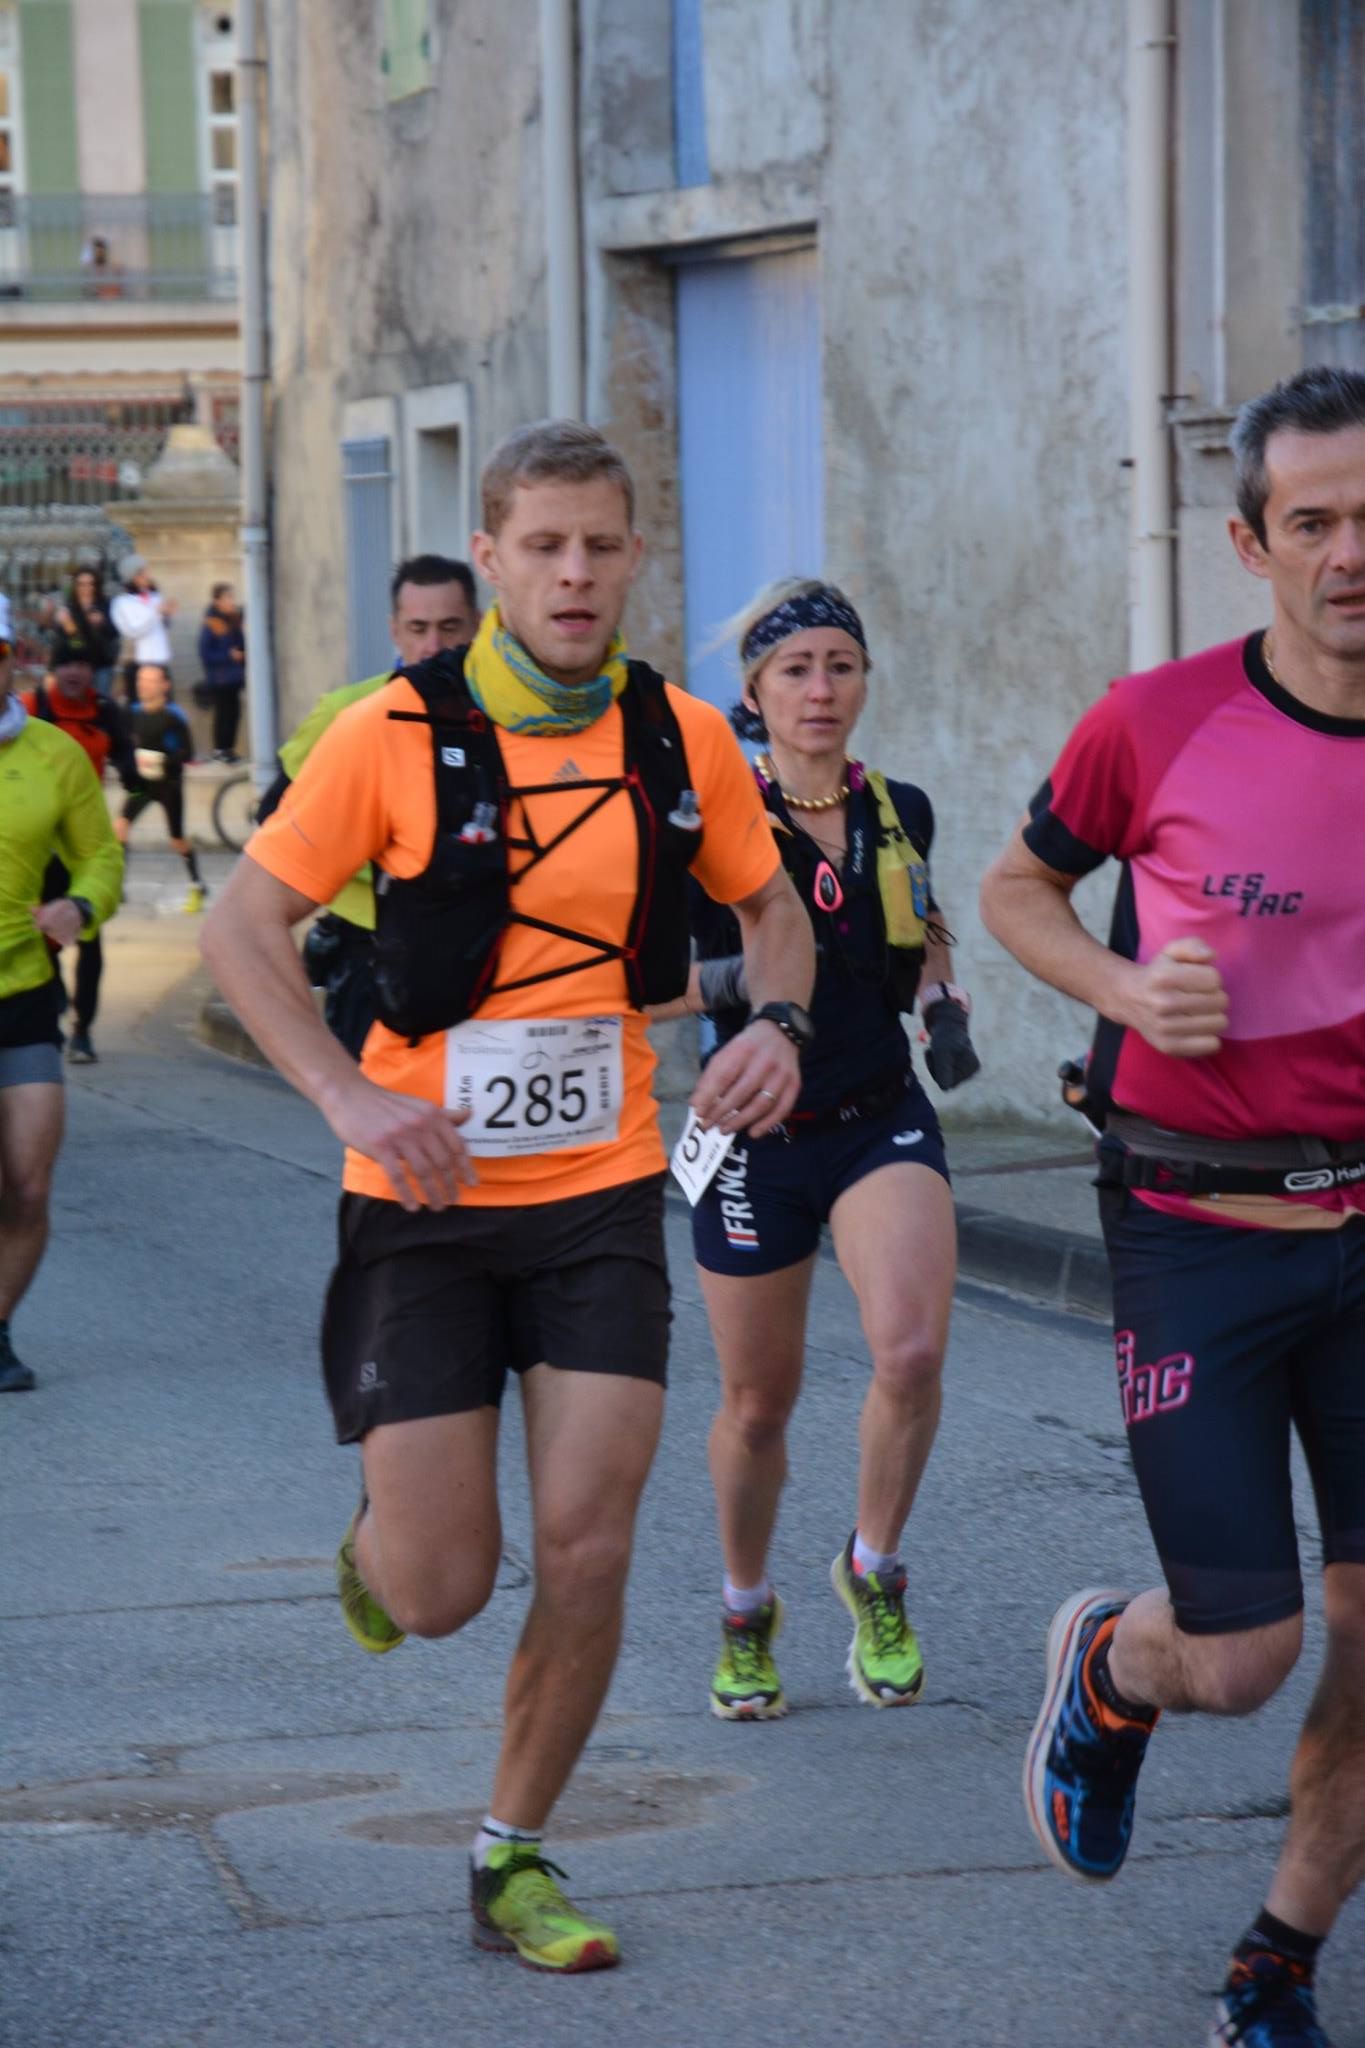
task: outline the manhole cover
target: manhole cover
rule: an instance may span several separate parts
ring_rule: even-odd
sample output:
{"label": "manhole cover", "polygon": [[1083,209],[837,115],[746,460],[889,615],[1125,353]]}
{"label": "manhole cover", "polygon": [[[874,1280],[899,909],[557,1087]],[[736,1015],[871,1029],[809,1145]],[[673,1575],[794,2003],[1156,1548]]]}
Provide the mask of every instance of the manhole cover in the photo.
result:
{"label": "manhole cover", "polygon": [[[702,1819],[709,1804],[748,1789],[751,1780],[731,1775],[648,1770],[628,1772],[612,1779],[586,1769],[576,1776],[556,1806],[553,1825],[554,1841],[608,1837],[650,1829],[690,1826]],[[355,1837],[388,1845],[466,1851],[483,1818],[483,1808],[473,1808],[371,1816],[349,1824],[345,1831]]]}
{"label": "manhole cover", "polygon": [[393,1789],[400,1781],[391,1775],[286,1771],[271,1774],[215,1773],[84,1780],[16,1789],[0,1793],[0,1823],[101,1824],[134,1830],[210,1821],[226,1813],[284,1804],[357,1796]]}

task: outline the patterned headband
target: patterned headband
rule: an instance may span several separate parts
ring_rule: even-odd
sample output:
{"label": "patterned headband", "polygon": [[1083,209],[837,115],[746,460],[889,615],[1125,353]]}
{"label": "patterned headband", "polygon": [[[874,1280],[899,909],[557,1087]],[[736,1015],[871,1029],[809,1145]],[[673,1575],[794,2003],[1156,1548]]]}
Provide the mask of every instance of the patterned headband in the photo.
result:
{"label": "patterned headband", "polygon": [[801,631],[817,627],[840,629],[849,634],[866,653],[867,645],[862,622],[853,607],[824,587],[814,593],[789,598],[761,617],[750,629],[741,643],[741,663],[746,669],[782,641]]}

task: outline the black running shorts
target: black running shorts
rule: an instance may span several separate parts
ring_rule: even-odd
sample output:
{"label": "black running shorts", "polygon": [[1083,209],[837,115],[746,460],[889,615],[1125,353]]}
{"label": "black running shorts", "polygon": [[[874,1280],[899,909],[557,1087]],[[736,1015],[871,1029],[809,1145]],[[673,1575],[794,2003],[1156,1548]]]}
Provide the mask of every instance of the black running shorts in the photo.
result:
{"label": "black running shorts", "polygon": [[159,805],[165,813],[168,836],[172,839],[184,838],[183,799],[183,779],[178,775],[154,784],[144,785],[127,794],[123,808],[123,818],[130,826],[153,804]]}
{"label": "black running shorts", "polygon": [[1284,1231],[1240,1228],[1157,1212],[1123,1189],[1101,1187],[1101,1214],[1112,1271],[1118,1376],[1130,1451],[1180,1629],[1191,1634],[1225,1633],[1265,1626],[1300,1611],[1303,1598],[1291,1487],[1291,1429],[1299,1433],[1315,1490],[1324,1562],[1365,1563],[1365,1217],[1334,1230]]}
{"label": "black running shorts", "polygon": [[663,1232],[662,1175],[563,1200],[519,1207],[466,1207],[408,1212],[396,1202],[346,1193],[339,1211],[339,1259],[327,1295],[322,1336],[324,1379],[339,1442],[358,1441],[377,1425],[498,1406],[508,1370],[521,1372],[541,1362],[566,1370],[619,1374],[665,1384],[670,1314]]}

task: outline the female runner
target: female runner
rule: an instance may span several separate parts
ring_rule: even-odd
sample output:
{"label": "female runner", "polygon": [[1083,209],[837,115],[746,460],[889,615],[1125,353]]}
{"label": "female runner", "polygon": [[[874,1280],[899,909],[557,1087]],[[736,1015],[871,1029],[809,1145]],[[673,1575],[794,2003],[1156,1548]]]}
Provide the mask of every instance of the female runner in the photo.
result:
{"label": "female runner", "polygon": [[[847,755],[848,742],[866,700],[870,660],[860,616],[838,589],[820,581],[788,580],[765,589],[737,623],[743,692],[734,720],[742,735],[767,742],[755,770],[786,866],[815,926],[819,961],[798,1106],[778,1133],[736,1143],[694,1209],[694,1244],[723,1384],[709,1445],[724,1564],[722,1651],[711,1686],[712,1711],[724,1719],[770,1719],[787,1710],[773,1653],[783,1614],[766,1563],[786,1471],[785,1428],[800,1387],[810,1285],[822,1225],[829,1223],[838,1260],[856,1296],[873,1372],[861,1416],[857,1524],[832,1564],[832,1584],[854,1621],[847,1668],[854,1692],[877,1708],[914,1703],[925,1683],[921,1653],[907,1614],[901,1538],[935,1434],[956,1253],[955,1223],[942,1136],[934,1109],[912,1070],[903,1019],[919,998],[932,1077],[945,1090],[971,1077],[980,1065],[967,1034],[968,996],[951,981],[950,942],[929,884],[932,806],[917,786],[886,780]],[[748,1011],[734,917],[694,891],[696,955],[686,1007],[712,1016],[720,1044],[744,1027]]]}

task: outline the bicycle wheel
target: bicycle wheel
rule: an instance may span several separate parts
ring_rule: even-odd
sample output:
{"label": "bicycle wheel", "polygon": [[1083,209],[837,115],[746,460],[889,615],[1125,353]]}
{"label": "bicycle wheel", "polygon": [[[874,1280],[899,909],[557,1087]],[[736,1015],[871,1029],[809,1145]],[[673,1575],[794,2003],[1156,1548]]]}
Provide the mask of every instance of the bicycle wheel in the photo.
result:
{"label": "bicycle wheel", "polygon": [[219,838],[230,851],[241,852],[255,825],[258,802],[250,771],[244,769],[227,777],[218,788],[212,803],[212,823]]}

